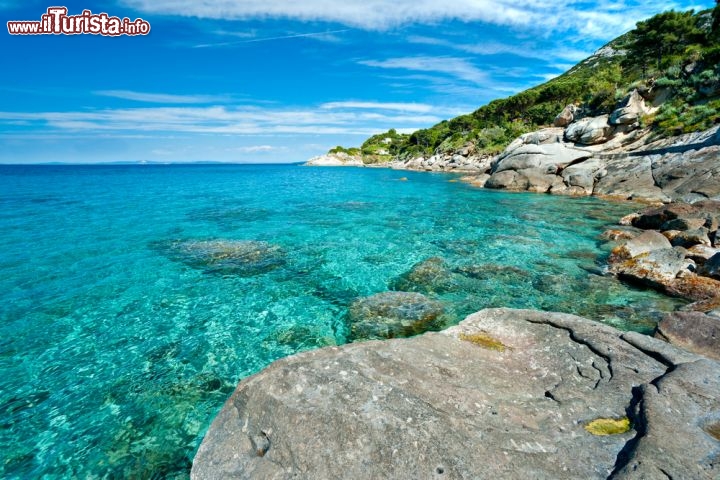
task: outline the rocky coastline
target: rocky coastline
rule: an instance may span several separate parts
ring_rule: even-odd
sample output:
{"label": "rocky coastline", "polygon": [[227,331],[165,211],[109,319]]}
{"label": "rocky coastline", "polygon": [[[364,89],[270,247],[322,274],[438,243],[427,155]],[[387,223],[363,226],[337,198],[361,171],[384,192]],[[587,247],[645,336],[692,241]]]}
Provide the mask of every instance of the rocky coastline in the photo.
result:
{"label": "rocky coastline", "polygon": [[368,166],[417,171],[465,173],[463,180],[475,186],[493,189],[578,196],[594,196],[651,202],[692,202],[709,199],[720,200],[720,161],[720,125],[704,131],[656,139],[651,129],[642,127],[642,116],[653,114],[667,97],[668,92],[636,89],[627,95],[612,114],[586,118],[578,107],[569,104],[556,118],[554,126],[520,136],[495,157],[477,154],[473,144],[469,143],[457,150],[436,153],[428,158],[395,159],[384,163],[364,164],[362,155],[351,156],[344,153],[329,154],[311,159],[305,166]]}
{"label": "rocky coastline", "polygon": [[[507,309],[481,310],[450,329],[403,339],[391,339],[426,332],[443,310],[420,294],[404,291],[401,278],[394,290],[356,301],[349,309],[349,319],[357,339],[379,339],[306,352],[277,361],[259,373],[242,381],[212,424],[194,460],[191,478],[544,478],[563,479],[720,478],[720,180],[720,127],[658,139],[643,123],[670,97],[667,89],[642,87],[632,90],[609,115],[591,116],[570,104],[556,116],[554,126],[520,136],[495,157],[479,153],[473,143],[425,157],[395,159],[382,163],[340,151],[311,159],[306,166],[365,166],[417,171],[463,173],[462,180],[480,188],[647,202],[650,207],[624,218],[603,234],[609,253],[603,274],[616,275],[620,280],[689,300],[680,311],[668,313],[656,328],[654,337],[628,332],[569,314]],[[429,259],[408,275],[437,274],[437,259]]]}
{"label": "rocky coastline", "polygon": [[[339,152],[311,159],[310,166],[368,166],[421,171],[466,173],[462,180],[482,188],[645,201],[653,206],[622,219],[602,235],[610,244],[606,270],[621,280],[691,301],[680,311],[667,314],[652,337],[617,329],[569,314],[492,308],[472,315],[455,327],[406,339],[375,340],[301,353],[278,361],[241,382],[211,426],[195,458],[192,479],[231,478],[668,478],[713,479],[720,474],[720,321],[720,128],[655,141],[639,120],[658,105],[653,98],[634,90],[610,116],[584,117],[573,105],[560,112],[553,127],[521,136],[496,157],[476,155],[471,144],[453,152],[382,164],[364,165],[362,157]],[[442,311],[418,294],[391,292],[355,302],[350,312],[361,338],[385,338],[422,332]],[[377,322],[366,323],[368,311]]]}
{"label": "rocky coastline", "polygon": [[720,471],[720,364],[650,337],[617,329],[572,315],[509,309],[489,309],[473,314],[454,328],[407,339],[364,342],[306,352],[277,361],[258,374],[242,381],[214,421],[195,457],[191,477],[196,480],[222,478],[506,478],[601,479],[680,478],[713,479]]}

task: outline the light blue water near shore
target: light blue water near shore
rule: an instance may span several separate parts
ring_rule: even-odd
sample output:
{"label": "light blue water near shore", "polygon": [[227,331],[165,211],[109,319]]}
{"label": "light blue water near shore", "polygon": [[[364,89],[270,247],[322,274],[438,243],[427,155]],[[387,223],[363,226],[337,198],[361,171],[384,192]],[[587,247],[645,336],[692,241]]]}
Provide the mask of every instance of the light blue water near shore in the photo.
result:
{"label": "light blue water near shore", "polygon": [[[0,166],[0,476],[4,478],[184,478],[205,429],[239,380],[280,357],[308,348],[346,342],[345,311],[351,299],[387,290],[391,281],[421,261],[438,255],[452,268],[467,267],[484,273],[463,283],[463,290],[434,295],[446,306],[451,322],[483,307],[506,306],[573,312],[625,328],[648,331],[662,311],[674,310],[680,303],[648,291],[640,291],[586,271],[600,254],[598,234],[635,207],[595,200],[483,191],[448,181],[452,176],[369,169],[330,169],[289,166],[188,166],[20,167]],[[177,240],[261,240],[280,246],[287,255],[284,264],[271,271],[248,276],[216,275],[168,257],[160,246]]]}

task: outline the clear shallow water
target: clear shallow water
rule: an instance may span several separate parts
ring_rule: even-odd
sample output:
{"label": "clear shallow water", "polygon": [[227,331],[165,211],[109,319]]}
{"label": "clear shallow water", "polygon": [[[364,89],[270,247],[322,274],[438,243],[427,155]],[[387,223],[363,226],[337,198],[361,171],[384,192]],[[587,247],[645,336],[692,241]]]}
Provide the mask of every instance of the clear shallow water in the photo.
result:
{"label": "clear shallow water", "polygon": [[[443,257],[448,267],[476,273],[461,278],[457,288],[429,296],[444,303],[449,324],[483,307],[505,306],[573,312],[628,329],[648,331],[662,311],[674,310],[680,303],[648,291],[633,290],[611,279],[587,273],[602,252],[598,235],[634,206],[587,199],[483,191],[448,181],[451,176],[369,169],[330,169],[289,166],[214,166],[0,167],[0,465],[2,478],[64,477],[149,478],[185,477],[205,429],[239,380],[280,357],[305,349],[346,341],[345,313],[352,299],[381,292],[415,264],[431,257]],[[285,263],[268,272],[245,276],[213,274],[172,257],[161,247],[181,240],[262,240],[283,248]]]}

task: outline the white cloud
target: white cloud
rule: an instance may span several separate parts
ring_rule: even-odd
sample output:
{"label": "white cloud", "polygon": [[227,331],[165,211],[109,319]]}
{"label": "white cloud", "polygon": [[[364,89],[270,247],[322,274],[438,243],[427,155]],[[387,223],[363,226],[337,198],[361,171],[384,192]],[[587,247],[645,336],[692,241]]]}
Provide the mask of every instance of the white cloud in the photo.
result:
{"label": "white cloud", "polygon": [[240,147],[233,149],[242,153],[248,153],[269,152],[278,149],[278,147],[267,145],[255,145],[249,146]]}
{"label": "white cloud", "polygon": [[425,113],[435,110],[433,106],[425,104],[414,103],[374,102],[348,101],[344,101],[342,102],[331,102],[320,105],[320,108],[332,110],[335,109],[362,109],[385,110],[410,112]]}
{"label": "white cloud", "polygon": [[220,47],[251,43],[281,40],[299,38],[311,38],[322,41],[331,42],[337,42],[341,39],[333,34],[349,31],[346,29],[339,29],[341,30],[336,30],[284,35],[280,36],[253,38],[228,42],[210,43],[194,45],[194,48],[199,48]]}
{"label": "white cloud", "polygon": [[593,3],[576,1],[559,2],[551,0],[456,0],[445,2],[434,0],[306,0],[302,1],[290,0],[121,0],[126,5],[146,13],[229,20],[265,19],[270,18],[306,21],[326,21],[369,30],[384,30],[413,23],[436,23],[442,21],[482,22],[546,32],[575,31],[585,36],[600,38],[610,38],[632,27],[635,21],[667,8],[682,8],[680,0],[659,3],[634,0],[606,5],[602,2]]}
{"label": "white cloud", "polygon": [[407,39],[410,43],[430,45],[445,47],[477,55],[488,55],[509,54],[525,58],[530,58],[544,60],[557,60],[580,61],[590,56],[592,52],[564,46],[563,48],[553,49],[538,47],[528,43],[520,44],[509,44],[491,41],[478,41],[478,43],[462,43],[447,39],[436,38],[423,36],[411,36]]}
{"label": "white cloud", "polygon": [[311,106],[305,109],[277,109],[248,106],[227,107],[219,106],[203,107],[168,107],[109,109],[92,111],[27,113],[15,112],[0,112],[0,124],[9,124],[17,122],[28,122],[36,127],[73,133],[84,132],[153,132],[234,135],[347,134],[370,135],[389,128],[423,128],[439,122],[441,118],[426,113],[409,111],[396,113],[391,110],[363,108],[356,110],[343,111]]}
{"label": "white cloud", "polygon": [[488,80],[487,75],[465,59],[453,57],[438,57],[417,56],[413,57],[408,57],[392,58],[384,60],[366,60],[360,61],[357,63],[367,66],[386,69],[397,69],[424,72],[438,73],[454,77],[475,84],[482,84]]}
{"label": "white cloud", "polygon": [[92,92],[96,95],[117,98],[134,101],[148,103],[181,104],[198,104],[224,102],[228,101],[228,97],[205,95],[178,95],[159,93],[155,93],[137,92],[125,90],[104,90]]}

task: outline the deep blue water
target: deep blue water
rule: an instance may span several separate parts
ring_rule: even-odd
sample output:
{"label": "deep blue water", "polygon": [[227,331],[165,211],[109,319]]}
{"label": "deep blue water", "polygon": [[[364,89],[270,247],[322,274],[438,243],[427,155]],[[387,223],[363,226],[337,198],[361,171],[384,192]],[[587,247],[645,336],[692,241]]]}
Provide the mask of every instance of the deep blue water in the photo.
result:
{"label": "deep blue water", "polygon": [[[647,291],[633,290],[609,278],[588,273],[601,253],[599,236],[603,228],[634,209],[634,205],[541,195],[488,192],[450,181],[452,176],[370,169],[307,168],[296,166],[212,166],[0,166],[0,456],[0,478],[185,477],[205,429],[239,380],[278,358],[305,349],[346,342],[345,313],[351,300],[387,290],[394,279],[428,257],[442,257],[449,267],[483,274],[462,277],[458,289],[430,295],[445,304],[449,324],[482,307],[503,306],[574,312],[624,328],[648,331],[662,312],[677,308],[678,302]],[[247,240],[267,242],[283,251],[283,261],[266,270],[218,273],[172,254],[175,245],[204,240]]]}

